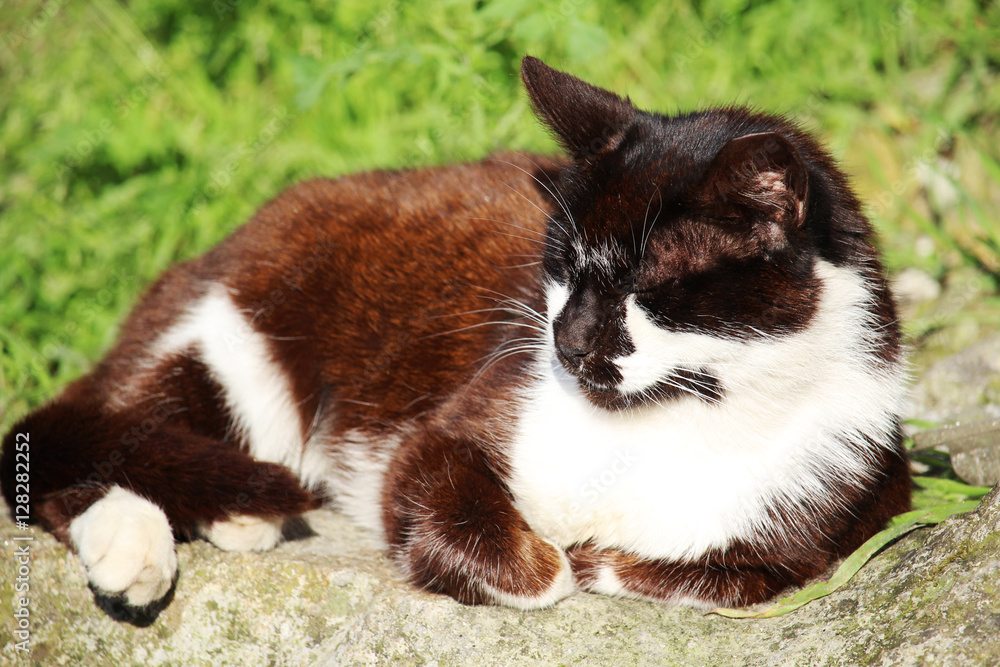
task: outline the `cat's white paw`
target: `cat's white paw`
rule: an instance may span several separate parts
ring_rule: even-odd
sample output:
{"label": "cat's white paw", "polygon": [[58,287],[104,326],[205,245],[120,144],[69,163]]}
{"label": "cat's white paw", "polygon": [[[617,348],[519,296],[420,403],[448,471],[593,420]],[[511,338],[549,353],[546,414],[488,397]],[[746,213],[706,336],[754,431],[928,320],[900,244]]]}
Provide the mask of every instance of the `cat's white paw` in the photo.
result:
{"label": "cat's white paw", "polygon": [[671,596],[660,597],[641,594],[629,589],[616,570],[615,566],[610,563],[602,563],[597,568],[594,581],[585,587],[589,592],[616,597],[622,597],[648,600],[656,602],[668,602],[672,605],[689,607],[706,611],[718,605],[710,600],[703,599],[692,594],[685,594],[681,589]]}
{"label": "cat's white paw", "polygon": [[123,595],[126,602],[134,607],[143,607],[162,598],[169,591],[178,570],[172,531],[164,511],[149,501],[118,486],[114,486],[108,493],[70,523],[69,530],[70,539],[82,563],[86,567],[88,578],[95,589],[109,595]]}
{"label": "cat's white paw", "polygon": [[591,592],[610,596],[621,597],[640,597],[633,593],[630,593],[621,578],[616,571],[615,564],[606,562],[600,564],[596,570],[594,581],[587,586],[587,590]]}
{"label": "cat's white paw", "polygon": [[203,536],[216,546],[227,551],[267,551],[276,546],[281,539],[283,522],[282,518],[235,515],[226,520],[213,522],[209,525],[201,525],[201,531]]}
{"label": "cat's white paw", "polygon": [[555,549],[560,559],[559,569],[552,581],[544,590],[533,594],[514,594],[496,589],[489,586],[483,586],[487,593],[492,596],[496,603],[505,606],[526,610],[545,608],[550,606],[577,591],[570,563],[564,551],[558,546],[548,540],[543,540]]}

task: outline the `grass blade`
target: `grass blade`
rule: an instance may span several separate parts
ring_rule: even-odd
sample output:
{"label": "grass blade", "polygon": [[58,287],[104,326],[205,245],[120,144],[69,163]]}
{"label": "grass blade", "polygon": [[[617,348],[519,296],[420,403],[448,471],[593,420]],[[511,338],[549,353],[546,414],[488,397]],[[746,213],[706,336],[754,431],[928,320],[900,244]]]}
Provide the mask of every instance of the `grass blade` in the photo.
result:
{"label": "grass blade", "polygon": [[979,500],[948,504],[928,509],[912,511],[894,518],[886,529],[871,538],[843,562],[829,580],[818,582],[800,590],[793,594],[762,610],[750,609],[716,608],[707,612],[730,618],[770,618],[787,614],[815,600],[833,593],[849,581],[860,569],[866,563],[886,545],[920,526],[936,524],[951,516],[971,511],[978,506]]}

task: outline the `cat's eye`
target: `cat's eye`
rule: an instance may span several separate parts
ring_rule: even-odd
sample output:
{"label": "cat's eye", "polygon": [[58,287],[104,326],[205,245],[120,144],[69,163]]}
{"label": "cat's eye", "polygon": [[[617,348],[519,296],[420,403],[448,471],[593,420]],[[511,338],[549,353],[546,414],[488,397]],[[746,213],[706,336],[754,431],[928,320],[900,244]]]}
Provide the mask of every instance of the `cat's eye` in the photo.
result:
{"label": "cat's eye", "polygon": [[636,277],[633,275],[627,275],[618,278],[615,283],[614,286],[617,291],[623,294],[628,294],[635,293],[637,286]]}

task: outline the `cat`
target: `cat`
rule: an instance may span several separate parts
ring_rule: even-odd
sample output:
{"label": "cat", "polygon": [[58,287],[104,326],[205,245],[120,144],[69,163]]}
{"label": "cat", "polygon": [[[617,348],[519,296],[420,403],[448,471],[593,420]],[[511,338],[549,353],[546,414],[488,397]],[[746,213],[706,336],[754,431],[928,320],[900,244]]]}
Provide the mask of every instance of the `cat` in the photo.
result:
{"label": "cat", "polygon": [[[525,56],[520,72],[534,110],[566,151],[565,158],[505,152],[473,164],[374,172],[297,184],[260,209],[251,220],[209,253],[168,270],[143,296],[107,357],[48,404],[21,420],[5,438],[0,466],[4,496],[13,514],[26,514],[77,553],[96,596],[137,612],[164,606],[177,583],[175,540],[202,537],[227,550],[269,550],[281,540],[283,520],[321,506],[333,506],[373,532],[411,583],[466,603],[541,609],[579,590],[700,607],[752,605],[818,576],[910,506],[910,481],[899,416],[907,382],[899,327],[870,226],[844,175],[814,139],[783,118],[732,106],[670,116],[639,110],[628,100]],[[30,440],[30,487],[18,483],[14,441]]]}

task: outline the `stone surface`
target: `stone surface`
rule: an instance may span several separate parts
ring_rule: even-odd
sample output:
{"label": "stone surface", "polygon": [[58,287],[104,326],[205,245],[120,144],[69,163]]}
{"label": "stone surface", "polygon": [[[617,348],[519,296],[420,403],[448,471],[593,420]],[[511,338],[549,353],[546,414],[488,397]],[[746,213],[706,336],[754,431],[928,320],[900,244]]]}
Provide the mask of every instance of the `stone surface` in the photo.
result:
{"label": "stone surface", "polygon": [[984,337],[960,352],[942,358],[930,364],[913,388],[909,413],[922,419],[945,422],[962,421],[1000,417],[1000,333],[993,333]]}
{"label": "stone surface", "polygon": [[[364,535],[332,511],[315,512],[308,518],[317,536],[286,543],[266,554],[223,553],[203,541],[178,547],[181,573],[172,603],[150,627],[140,628],[114,621],[96,607],[77,558],[36,527],[32,533],[16,529],[3,507],[0,529],[0,663],[9,658],[37,665],[464,665],[824,665],[987,665],[1000,663],[1000,495],[995,489],[978,511],[908,535],[868,564],[848,586],[785,617],[738,621],[651,603],[578,594],[545,611],[526,612],[494,607],[469,607],[412,589]],[[30,553],[30,657],[16,652],[11,601],[18,572],[14,549],[27,543]],[[31,542],[13,540],[30,535]]]}
{"label": "stone surface", "polygon": [[972,485],[991,486],[1000,481],[1000,419],[990,419],[949,425],[916,433],[913,437],[915,450],[938,449],[949,452],[952,465],[957,475]]}

